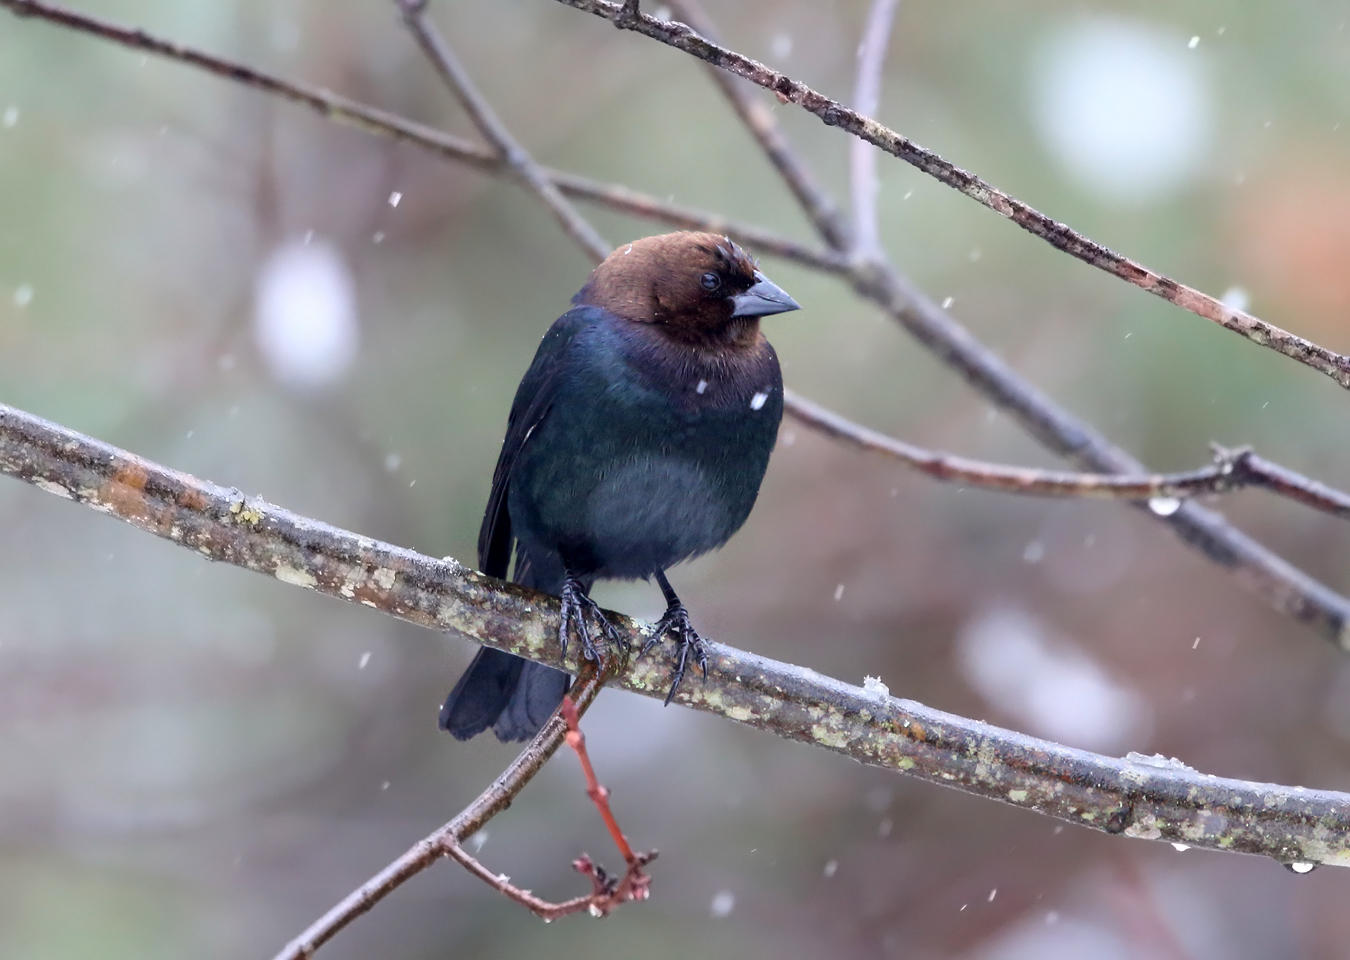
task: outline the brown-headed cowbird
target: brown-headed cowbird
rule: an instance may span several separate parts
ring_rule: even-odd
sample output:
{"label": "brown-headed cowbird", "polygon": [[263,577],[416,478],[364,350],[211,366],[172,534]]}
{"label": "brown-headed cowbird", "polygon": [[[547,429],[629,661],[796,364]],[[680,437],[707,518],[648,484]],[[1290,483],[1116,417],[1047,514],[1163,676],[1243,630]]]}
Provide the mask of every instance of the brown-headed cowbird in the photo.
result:
{"label": "brown-headed cowbird", "polygon": [[[691,656],[707,675],[705,647],[665,574],[667,568],[721,546],[744,523],[756,499],[782,415],[782,380],[776,353],[760,331],[759,317],[798,309],[798,304],[757,269],[755,261],[726,237],[708,233],[680,232],[641,239],[618,248],[600,265],[545,335],[515,395],[478,542],[479,566],[487,574],[504,578],[515,545],[515,582],[559,595],[563,604],[558,636],[564,650],[574,630],[588,659],[598,657],[592,636],[623,643],[588,592],[597,579],[657,578],[668,606],[642,652],[670,633],[679,638],[670,702]],[[530,738],[557,707],[570,682],[567,673],[488,648],[481,649],[442,707],[439,726],[464,740],[490,727],[503,742]]]}

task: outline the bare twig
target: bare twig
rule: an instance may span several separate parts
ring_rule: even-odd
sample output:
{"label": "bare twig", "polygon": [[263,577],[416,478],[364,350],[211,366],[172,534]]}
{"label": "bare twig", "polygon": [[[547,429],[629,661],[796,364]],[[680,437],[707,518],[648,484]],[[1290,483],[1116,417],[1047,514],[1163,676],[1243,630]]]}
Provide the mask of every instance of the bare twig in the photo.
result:
{"label": "bare twig", "polygon": [[[655,851],[635,853],[620,828],[608,802],[609,790],[598,782],[585,743],[585,738],[580,726],[579,713],[569,697],[565,695],[559,711],[567,723],[566,743],[576,752],[586,783],[586,793],[595,805],[626,865],[625,876],[614,882],[609,882],[604,872],[596,865],[590,864],[592,870],[582,872],[590,872],[596,882],[596,895],[606,894],[610,901],[593,904],[592,912],[602,915],[623,902],[648,899],[650,894],[650,878],[643,868],[657,856]],[[588,858],[578,863],[590,863]]]}
{"label": "bare twig", "polygon": [[[854,97],[856,112],[869,116],[878,113],[883,76],[883,70],[894,14],[899,0],[872,0],[858,53],[858,69]],[[850,140],[850,172],[856,251],[861,258],[874,259],[881,255],[878,209],[877,151],[860,138]]]}
{"label": "bare twig", "polygon": [[674,48],[774,92],[782,102],[793,102],[831,126],[836,126],[902,160],[1005,217],[1057,249],[1158,296],[1191,313],[1214,322],[1255,342],[1323,373],[1350,390],[1350,357],[1344,356],[1244,312],[1229,308],[1216,298],[1178,282],[1117,253],[1050,217],[874,120],[753,59],[718,44],[683,22],[659,20],[636,11],[630,16],[621,16],[621,5],[604,0],[556,0],[565,5],[588,12]]}
{"label": "bare twig", "polygon": [[[499,891],[539,914],[551,918],[575,902],[577,906],[566,913],[586,908],[595,895],[583,896],[561,904],[552,904],[510,886],[504,877],[491,873],[463,849],[461,844],[506,808],[564,741],[568,723],[556,712],[491,785],[450,821],[421,840],[330,909],[275,955],[274,960],[298,960],[311,957],[320,946],[412,877],[434,865],[442,857],[449,857],[464,865]],[[594,700],[606,679],[587,663],[572,688],[576,713],[584,712]]]}
{"label": "bare twig", "polygon": [[553,214],[565,231],[596,260],[603,259],[611,250],[591,225],[562,196],[557,186],[519,144],[475,86],[448,43],[425,16],[426,0],[396,0],[409,29],[435,68],[469,113],[475,125],[520,180],[530,188]]}
{"label": "bare twig", "polygon": [[[781,256],[812,268],[846,276],[856,292],[880,305],[936,356],[962,374],[974,387],[1015,416],[1042,444],[1095,470],[1148,476],[1143,466],[1026,382],[937,305],[917,291],[889,263],[854,263],[840,251],[817,251],[758,228],[732,222],[715,215],[667,204],[617,185],[605,184],[572,174],[545,170],[565,194],[594,201],[630,214],[657,219],[680,227],[726,233],[759,251]],[[308,107],[327,118],[425,148],[441,156],[498,176],[513,172],[491,150],[315,88],[291,82],[238,63],[37,0],[0,0],[0,7],[181,62]],[[1228,524],[1219,514],[1189,502],[1166,519],[1183,541],[1238,576],[1239,582],[1281,612],[1306,623],[1337,643],[1350,620],[1350,602]]]}
{"label": "bare twig", "polygon": [[[770,162],[778,172],[812,223],[831,248],[838,251],[849,251],[852,246],[850,231],[832,199],[821,189],[808,169],[798,159],[779,130],[767,106],[760,100],[734,97],[727,91],[729,100],[738,115],[760,144]],[[671,8],[681,16],[706,20],[695,0],[676,0]],[[616,26],[627,27],[644,19],[634,2],[631,17],[615,13]],[[724,87],[738,83],[736,79],[726,74],[715,74],[714,79]]]}
{"label": "bare twig", "polygon": [[[1191,497],[1202,494],[1220,494],[1247,487],[1259,487],[1335,516],[1350,517],[1350,495],[1259,457],[1247,447],[1225,448],[1214,444],[1214,461],[1209,465],[1185,472],[1151,475],[1084,473],[1020,467],[974,460],[939,451],[931,451],[866,428],[787,390],[785,407],[797,420],[850,445],[895,459],[934,479],[1009,493],[1055,497],[1122,499],[1142,501]],[[1153,511],[1165,516],[1178,508],[1179,504],[1154,503]]]}
{"label": "bare twig", "polygon": [[[811,671],[712,643],[706,682],[682,686],[675,701],[875,765],[1103,831],[1271,857],[1282,862],[1350,864],[1350,798],[1348,794],[1217,778],[1171,763],[1111,758],[1054,744],[852,686]],[[484,576],[450,560],[438,560],[339,529],[162,466],[13,408],[0,405],[0,472],[113,516],[200,554],[442,631],[573,672],[579,671],[576,653],[564,660],[549,626],[559,614],[557,598]],[[669,683],[664,665],[645,658],[634,658],[613,682],[626,689],[659,699]],[[359,904],[399,883],[410,866],[398,860],[353,896]],[[608,617],[631,644],[641,641],[648,627],[611,612]]]}

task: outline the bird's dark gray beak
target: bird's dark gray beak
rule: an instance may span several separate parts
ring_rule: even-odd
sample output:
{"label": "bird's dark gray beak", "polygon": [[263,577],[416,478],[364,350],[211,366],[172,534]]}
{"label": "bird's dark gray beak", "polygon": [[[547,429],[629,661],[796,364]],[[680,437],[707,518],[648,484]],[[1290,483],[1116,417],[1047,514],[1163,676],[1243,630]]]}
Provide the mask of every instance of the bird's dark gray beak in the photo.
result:
{"label": "bird's dark gray beak", "polygon": [[732,317],[754,317],[772,315],[800,309],[800,305],[785,291],[771,281],[757,270],[754,275],[756,282],[746,290],[729,298],[733,303]]}

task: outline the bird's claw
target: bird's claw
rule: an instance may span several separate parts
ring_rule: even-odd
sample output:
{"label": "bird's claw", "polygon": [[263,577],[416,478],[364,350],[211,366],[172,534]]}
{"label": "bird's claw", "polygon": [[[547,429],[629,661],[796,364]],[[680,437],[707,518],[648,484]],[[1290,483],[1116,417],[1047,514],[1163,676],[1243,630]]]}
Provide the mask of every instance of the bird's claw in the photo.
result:
{"label": "bird's claw", "polygon": [[628,645],[620,633],[609,621],[598,604],[592,599],[578,583],[569,579],[565,581],[561,593],[561,612],[558,636],[563,656],[567,651],[569,634],[574,629],[580,641],[583,657],[587,660],[598,662],[603,658],[594,641],[587,619],[591,619],[609,644],[619,653],[627,653]]}
{"label": "bird's claw", "polygon": [[706,643],[693,627],[687,610],[681,603],[671,605],[662,616],[643,645],[640,655],[645,655],[652,647],[659,645],[667,634],[675,634],[679,637],[676,664],[672,683],[664,701],[665,706],[670,703],[684,677],[691,654],[705,681],[708,674],[708,652]]}

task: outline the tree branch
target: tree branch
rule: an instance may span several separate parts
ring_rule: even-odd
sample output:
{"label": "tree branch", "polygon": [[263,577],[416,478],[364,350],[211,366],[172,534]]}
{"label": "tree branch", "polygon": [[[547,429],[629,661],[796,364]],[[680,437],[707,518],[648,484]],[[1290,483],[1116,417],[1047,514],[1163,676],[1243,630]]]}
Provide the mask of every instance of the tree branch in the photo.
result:
{"label": "tree branch", "polygon": [[611,249],[588,222],[580,216],[540,167],[518,143],[474,84],[448,43],[425,17],[426,0],[396,0],[408,28],[439,74],[467,111],[474,123],[521,182],[525,183],[552,212],[566,233],[587,251],[594,260],[603,260]]}
{"label": "tree branch", "polygon": [[[1267,856],[1283,862],[1350,865],[1350,794],[1211,777],[1178,763],[1096,755],[973,721],[719,644],[710,644],[709,679],[679,689],[676,702],[858,760],[1109,833]],[[483,576],[452,560],[438,560],[352,533],[168,468],[21,411],[0,404],[0,471],[129,523],[213,560],[223,561],[403,619],[573,672],[580,670],[575,651],[564,660],[551,627],[559,613],[557,598]],[[668,682],[663,663],[636,657],[613,682],[625,689],[660,699]],[[360,902],[398,883],[411,868],[402,857],[354,895]],[[641,624],[613,612],[607,615],[631,643],[644,637]]]}
{"label": "tree branch", "polygon": [[1228,449],[1214,444],[1214,462],[1207,466],[1184,472],[1164,474],[1137,474],[1081,473],[1022,467],[973,460],[948,453],[921,448],[860,425],[787,390],[784,403],[798,421],[857,448],[891,457],[933,479],[1015,494],[1054,497],[1121,499],[1150,502],[1154,513],[1165,517],[1180,507],[1180,503],[1156,502],[1207,494],[1221,494],[1248,487],[1259,487],[1334,516],[1350,518],[1350,495],[1259,457],[1248,447]]}
{"label": "tree branch", "polygon": [[[586,908],[593,894],[560,904],[551,904],[510,886],[505,879],[493,873],[462,849],[462,843],[505,809],[563,743],[570,725],[560,713],[555,713],[491,785],[450,821],[421,840],[330,909],[275,955],[274,960],[301,960],[312,956],[315,951],[358,917],[368,911],[405,882],[435,864],[442,856],[454,859],[504,894],[543,916],[554,916],[548,910],[562,910],[574,902],[578,905],[571,912]],[[570,691],[578,714],[589,708],[605,681],[591,665],[587,665]]]}
{"label": "tree branch", "polygon": [[[779,130],[768,108],[761,101],[735,96],[729,88],[738,82],[729,75],[714,72],[714,78],[723,89],[736,113],[755,138],[817,231],[832,249],[843,252],[851,250],[852,240],[849,229],[833,201],[797,156]],[[695,0],[677,0],[671,4],[673,10],[684,17],[708,21]],[[625,26],[645,19],[634,2],[631,8],[632,18],[616,11],[616,25]]]}
{"label": "tree branch", "polygon": [[659,20],[608,0],[556,0],[566,5],[611,21],[617,27],[642,34],[774,92],[781,101],[795,103],[830,126],[836,126],[894,156],[1010,220],[1057,249],[1208,320],[1320,372],[1350,390],[1350,359],[1247,313],[1229,308],[1216,298],[1178,282],[1117,253],[1050,217],[874,120],[753,59],[716,43],[685,23]]}

